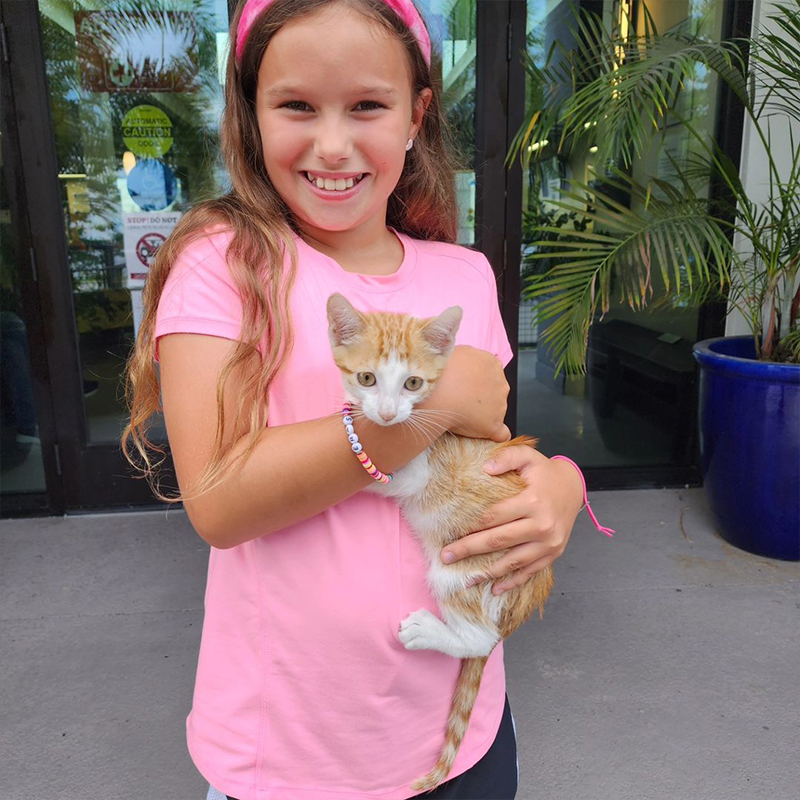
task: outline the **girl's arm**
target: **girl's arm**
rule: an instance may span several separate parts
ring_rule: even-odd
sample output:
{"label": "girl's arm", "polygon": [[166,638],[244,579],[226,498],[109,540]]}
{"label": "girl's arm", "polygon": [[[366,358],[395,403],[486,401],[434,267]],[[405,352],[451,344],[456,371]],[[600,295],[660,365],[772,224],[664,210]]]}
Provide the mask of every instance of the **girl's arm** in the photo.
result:
{"label": "girl's arm", "polygon": [[[211,546],[229,548],[309,518],[363,489],[371,480],[351,451],[339,415],[301,423],[265,428],[248,460],[221,484],[199,497],[183,503],[196,532]],[[217,423],[217,377],[236,343],[217,337],[192,334],[170,334],[159,339],[163,411],[179,485],[187,495],[211,458]],[[456,347],[433,394],[421,405],[442,412],[442,425],[463,435],[505,441],[511,435],[503,423],[508,389],[499,360],[487,352],[468,347]],[[427,448],[434,437],[401,425],[383,427],[358,421],[355,428],[367,454],[385,473],[399,468]],[[224,399],[226,419],[230,419],[244,384],[241,374],[229,376]],[[245,450],[246,429],[241,421],[225,435],[224,446],[233,443],[233,452]]]}

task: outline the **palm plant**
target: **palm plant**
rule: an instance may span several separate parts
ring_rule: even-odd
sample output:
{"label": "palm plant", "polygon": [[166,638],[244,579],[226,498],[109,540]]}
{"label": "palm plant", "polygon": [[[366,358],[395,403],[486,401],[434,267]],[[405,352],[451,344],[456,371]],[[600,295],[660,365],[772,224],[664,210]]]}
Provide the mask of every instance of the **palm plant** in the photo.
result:
{"label": "palm plant", "polygon": [[[553,320],[543,337],[556,356],[558,371],[582,372],[590,323],[610,309],[614,295],[637,310],[651,304],[699,302],[721,298],[742,312],[752,330],[755,357],[800,363],[798,267],[800,263],[800,148],[796,147],[790,124],[800,121],[800,0],[789,0],[769,18],[780,33],[763,32],[757,37],[717,42],[676,30],[660,34],[645,7],[641,32],[629,35],[630,21],[607,30],[598,16],[582,10],[574,14],[575,47],[569,51],[555,44],[542,67],[525,55],[525,67],[541,98],[515,138],[506,162],[510,165],[518,156],[525,168],[545,150],[542,144],[555,142],[558,153],[569,154],[593,144],[603,173],[594,181],[572,180],[555,205],[567,211],[579,210],[591,223],[584,231],[575,230],[565,242],[558,229],[546,224],[535,227],[541,251],[530,259],[559,257],[546,272],[528,277],[524,295],[538,299],[536,317]],[[730,157],[688,117],[681,100],[701,72],[715,75],[729,86],[741,103],[768,161],[768,197],[763,202],[748,194]],[[675,176],[633,178],[631,165],[651,148],[663,146],[666,129],[677,124],[688,134],[692,151],[681,160],[664,151]],[[788,126],[792,152],[788,167],[777,164],[773,152],[773,135],[778,125]]]}

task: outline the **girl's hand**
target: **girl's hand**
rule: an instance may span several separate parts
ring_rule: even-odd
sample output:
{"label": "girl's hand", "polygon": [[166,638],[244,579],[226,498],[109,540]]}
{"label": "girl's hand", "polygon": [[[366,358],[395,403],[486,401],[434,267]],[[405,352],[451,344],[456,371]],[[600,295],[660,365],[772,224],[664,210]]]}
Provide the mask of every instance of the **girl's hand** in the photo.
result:
{"label": "girl's hand", "polygon": [[[576,518],[583,505],[583,489],[578,472],[569,464],[560,460],[552,461],[529,446],[508,447],[497,455],[492,469],[484,468],[491,474],[496,475],[516,470],[529,485],[519,495],[497,503],[488,510],[481,529],[446,547],[441,553],[442,561],[449,563],[478,553],[489,553],[510,548],[507,554],[499,559],[488,572],[486,580],[504,579],[492,588],[495,595],[524,584],[533,574],[548,567],[564,552]],[[448,553],[455,557],[448,561]]]}
{"label": "girl's hand", "polygon": [[461,345],[454,348],[433,393],[419,407],[438,417],[452,433],[472,438],[490,439],[497,442],[508,441],[511,437],[509,429],[504,423],[509,389],[500,360],[489,352],[468,346]]}

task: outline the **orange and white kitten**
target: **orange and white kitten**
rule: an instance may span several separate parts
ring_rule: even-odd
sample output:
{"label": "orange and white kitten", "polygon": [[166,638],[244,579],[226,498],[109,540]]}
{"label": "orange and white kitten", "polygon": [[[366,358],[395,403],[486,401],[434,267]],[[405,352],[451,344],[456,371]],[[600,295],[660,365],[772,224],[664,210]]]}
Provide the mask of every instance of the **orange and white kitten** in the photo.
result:
{"label": "orange and white kitten", "polygon": [[[515,631],[537,608],[541,617],[543,606],[554,584],[550,566],[521,585],[501,595],[493,595],[491,581],[469,587],[470,578],[484,575],[489,567],[507,551],[475,555],[446,566],[439,556],[443,547],[477,529],[482,515],[492,504],[521,492],[526,484],[516,472],[491,477],[483,469],[484,463],[506,447],[522,444],[535,446],[536,440],[522,436],[503,444],[459,436],[446,431],[418,456],[395,473],[394,480],[386,484],[375,483],[366,490],[394,497],[425,550],[429,563],[428,584],[437,601],[442,619],[422,608],[400,622],[399,639],[408,650],[432,649],[463,660],[445,732],[445,742],[438,761],[429,773],[412,785],[413,790],[431,790],[447,778],[467,729],[487,659],[498,642]],[[334,359],[341,372],[347,399],[359,413],[379,425],[408,424],[429,430],[435,417],[413,408],[431,393],[445,366],[462,317],[462,308],[451,307],[435,318],[421,319],[402,314],[358,312],[340,293],[328,299],[327,309]]]}

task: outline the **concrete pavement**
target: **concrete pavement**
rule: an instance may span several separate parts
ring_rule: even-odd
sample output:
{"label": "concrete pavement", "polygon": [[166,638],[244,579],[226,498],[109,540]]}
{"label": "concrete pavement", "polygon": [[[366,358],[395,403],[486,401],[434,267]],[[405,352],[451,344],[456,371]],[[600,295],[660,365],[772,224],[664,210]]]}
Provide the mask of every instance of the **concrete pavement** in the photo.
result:
{"label": "concrete pavement", "polygon": [[[506,643],[508,690],[517,724],[521,777],[518,800],[795,800],[800,791],[800,565],[752,556],[727,545],[714,533],[701,489],[596,492],[592,504],[602,522],[619,530],[613,540],[597,533],[582,513],[565,555],[556,563],[556,588],[541,622],[533,620]],[[194,533],[183,511],[175,510],[2,521],[0,537],[0,631],[2,635],[0,796],[5,800],[204,800],[208,786],[192,765],[184,745],[184,719],[189,708],[201,625],[207,547]]]}

